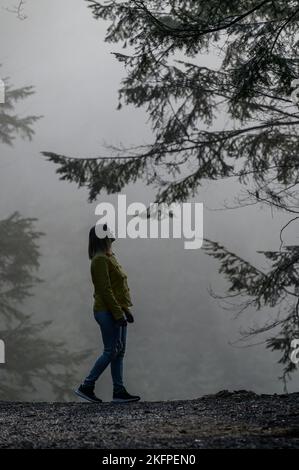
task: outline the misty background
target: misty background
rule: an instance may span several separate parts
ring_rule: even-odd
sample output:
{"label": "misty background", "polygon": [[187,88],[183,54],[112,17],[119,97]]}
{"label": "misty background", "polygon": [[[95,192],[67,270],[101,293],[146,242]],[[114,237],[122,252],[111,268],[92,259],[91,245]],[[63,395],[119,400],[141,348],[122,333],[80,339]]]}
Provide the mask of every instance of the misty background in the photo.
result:
{"label": "misty background", "polygon": [[[46,161],[40,152],[48,150],[66,155],[90,157],[105,155],[105,144],[130,146],[151,141],[151,130],[144,110],[126,106],[117,112],[117,91],[125,71],[111,53],[120,47],[103,43],[108,23],[94,20],[84,0],[29,0],[23,5],[27,18],[21,21],[11,10],[18,0],[0,0],[0,47],[1,79],[8,76],[13,87],[34,86],[36,94],[17,104],[17,115],[40,115],[44,116],[34,125],[35,135],[31,142],[16,139],[12,148],[1,145],[0,174],[0,218],[4,219],[17,210],[25,217],[37,217],[36,228],[45,233],[40,242],[41,252],[39,276],[45,281],[37,286],[23,308],[36,320],[52,320],[51,327],[45,331],[45,336],[63,341],[70,352],[92,350],[87,360],[76,364],[76,373],[68,385],[70,389],[75,388],[88,371],[102,348],[101,336],[92,314],[92,291],[87,253],[88,230],[98,220],[94,213],[97,204],[104,201],[116,203],[117,195],[101,194],[95,203],[89,204],[87,190],[59,180],[53,164]],[[249,389],[261,393],[281,392],[283,385],[278,379],[282,369],[276,362],[279,356],[260,345],[244,348],[242,344],[231,344],[239,338],[239,329],[265,322],[272,311],[255,312],[250,309],[237,319],[210,296],[208,289],[212,287],[218,294],[226,291],[226,282],[218,272],[218,263],[200,250],[185,250],[183,240],[127,240],[115,241],[114,250],[127,273],[134,306],[135,323],[128,326],[128,340],[125,365],[126,386],[130,392],[140,394],[144,400],[188,399],[225,389]],[[241,185],[231,179],[219,182],[207,182],[192,201],[204,203],[204,236],[219,242],[260,268],[266,268],[264,259],[256,251],[276,249],[280,246],[279,231],[287,217],[256,206],[233,210],[223,210],[224,201],[233,202],[233,198],[242,191]],[[142,202],[147,205],[154,200],[154,189],[140,183],[126,187],[127,202]],[[96,385],[99,396],[107,401],[111,398],[110,368]],[[53,396],[47,384],[42,381],[31,399],[52,400]],[[298,390],[299,376],[295,373],[288,385],[288,391]],[[286,242],[291,243],[297,239],[291,228],[285,235]],[[9,355],[0,369],[9,368]],[[209,56],[210,64],[218,58]],[[228,125],[223,117],[223,127]]]}

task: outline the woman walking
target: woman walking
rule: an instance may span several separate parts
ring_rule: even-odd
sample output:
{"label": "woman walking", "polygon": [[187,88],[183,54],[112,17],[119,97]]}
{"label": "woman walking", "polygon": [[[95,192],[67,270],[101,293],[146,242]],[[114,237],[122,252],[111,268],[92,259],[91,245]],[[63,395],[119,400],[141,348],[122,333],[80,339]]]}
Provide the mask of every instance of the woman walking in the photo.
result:
{"label": "woman walking", "polygon": [[[89,246],[88,250],[91,263],[91,275],[94,288],[94,317],[100,328],[102,336],[104,348],[102,355],[97,359],[93,367],[84,381],[75,392],[80,397],[91,402],[99,403],[103,401],[95,395],[94,390],[96,381],[101,375],[110,363],[113,385],[113,402],[129,402],[141,400],[139,396],[130,395],[124,386],[123,381],[123,361],[125,352],[127,332],[127,323],[133,323],[134,319],[130,309],[132,305],[126,274],[118,262],[115,255],[112,251],[112,242],[115,240],[107,228],[106,224],[102,226],[102,231],[108,234],[104,237],[99,238],[96,234],[96,226],[91,229],[89,235]],[[98,225],[97,230],[101,230]]]}

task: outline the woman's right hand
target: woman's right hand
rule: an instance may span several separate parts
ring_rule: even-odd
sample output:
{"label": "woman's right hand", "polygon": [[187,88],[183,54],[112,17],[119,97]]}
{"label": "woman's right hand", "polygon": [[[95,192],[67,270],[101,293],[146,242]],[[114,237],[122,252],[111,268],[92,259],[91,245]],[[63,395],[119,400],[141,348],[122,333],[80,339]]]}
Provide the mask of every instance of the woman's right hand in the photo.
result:
{"label": "woman's right hand", "polygon": [[115,321],[116,325],[120,327],[125,326],[127,326],[127,321],[125,317],[123,317]]}

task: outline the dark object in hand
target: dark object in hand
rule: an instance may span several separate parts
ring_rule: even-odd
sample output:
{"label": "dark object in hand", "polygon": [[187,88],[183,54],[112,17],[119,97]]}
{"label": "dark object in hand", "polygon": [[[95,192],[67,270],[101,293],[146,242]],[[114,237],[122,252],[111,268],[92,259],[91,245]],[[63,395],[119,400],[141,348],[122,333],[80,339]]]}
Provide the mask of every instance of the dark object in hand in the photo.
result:
{"label": "dark object in hand", "polygon": [[128,310],[127,309],[123,309],[124,313],[125,313],[126,319],[128,323],[132,323],[134,322],[134,318],[132,313]]}
{"label": "dark object in hand", "polygon": [[116,325],[120,327],[125,326],[127,325],[127,321],[125,317],[123,317],[115,321]]}

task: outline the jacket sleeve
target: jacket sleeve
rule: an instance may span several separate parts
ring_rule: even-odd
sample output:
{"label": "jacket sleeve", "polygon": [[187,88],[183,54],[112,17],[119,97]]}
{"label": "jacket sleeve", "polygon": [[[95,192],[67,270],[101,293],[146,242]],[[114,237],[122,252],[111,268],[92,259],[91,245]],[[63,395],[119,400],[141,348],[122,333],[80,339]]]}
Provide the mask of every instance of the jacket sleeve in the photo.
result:
{"label": "jacket sleeve", "polygon": [[114,296],[110,280],[108,261],[105,257],[99,257],[94,261],[93,272],[93,281],[98,292],[100,292],[104,302],[107,307],[111,312],[114,318],[117,320],[123,317],[123,311],[121,307]]}

